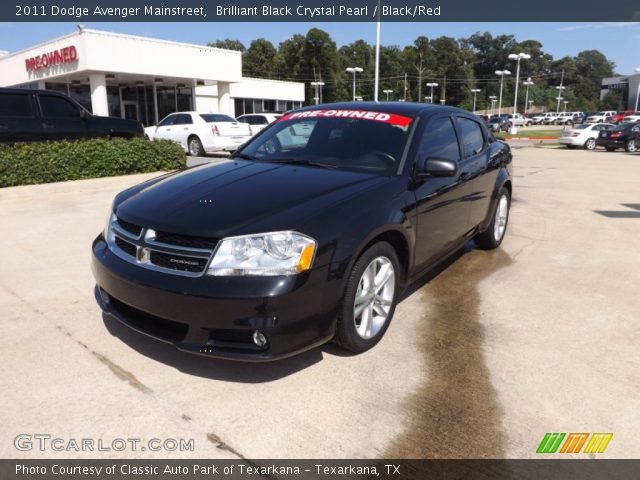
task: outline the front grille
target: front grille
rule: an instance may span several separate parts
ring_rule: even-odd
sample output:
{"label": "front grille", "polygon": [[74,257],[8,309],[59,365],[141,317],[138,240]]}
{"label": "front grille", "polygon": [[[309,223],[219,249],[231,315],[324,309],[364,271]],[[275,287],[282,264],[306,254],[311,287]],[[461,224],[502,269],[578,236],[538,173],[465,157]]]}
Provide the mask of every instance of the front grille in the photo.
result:
{"label": "front grille", "polygon": [[185,257],[187,256],[170,254],[157,251],[151,251],[150,256],[150,260],[152,264],[165,268],[189,272],[202,272],[206,266],[208,258]]}
{"label": "front grille", "polygon": [[116,237],[115,240],[116,245],[127,254],[135,258],[136,256],[137,247],[133,244],[120,238],[121,237]]}
{"label": "front grille", "polygon": [[213,249],[216,245],[218,240],[202,237],[181,235],[165,232],[156,232],[155,241],[184,247],[204,249]]}
{"label": "front grille", "polygon": [[[109,235],[108,242],[110,247],[120,258],[143,267],[179,275],[192,276],[198,276],[204,273],[210,258],[217,243],[215,239],[158,232],[144,227],[140,227],[117,218],[117,228],[112,228]],[[129,237],[127,233],[136,236],[136,239]]]}
{"label": "front grille", "polygon": [[118,225],[124,230],[130,233],[135,236],[139,236],[142,230],[142,227],[123,220],[119,218],[117,220]]}

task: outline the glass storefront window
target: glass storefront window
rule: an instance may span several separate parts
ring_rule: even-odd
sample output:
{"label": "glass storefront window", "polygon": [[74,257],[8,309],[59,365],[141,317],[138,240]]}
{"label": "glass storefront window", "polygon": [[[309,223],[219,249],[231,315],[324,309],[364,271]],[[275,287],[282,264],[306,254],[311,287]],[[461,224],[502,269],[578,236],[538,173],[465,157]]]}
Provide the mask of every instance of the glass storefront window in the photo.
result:
{"label": "glass storefront window", "polygon": [[192,89],[187,87],[181,87],[177,89],[177,111],[193,111],[193,107],[192,102],[193,98]]}
{"label": "glass storefront window", "polygon": [[69,85],[69,96],[81,105],[90,112],[92,112],[91,93],[89,85],[82,84],[80,85]]}

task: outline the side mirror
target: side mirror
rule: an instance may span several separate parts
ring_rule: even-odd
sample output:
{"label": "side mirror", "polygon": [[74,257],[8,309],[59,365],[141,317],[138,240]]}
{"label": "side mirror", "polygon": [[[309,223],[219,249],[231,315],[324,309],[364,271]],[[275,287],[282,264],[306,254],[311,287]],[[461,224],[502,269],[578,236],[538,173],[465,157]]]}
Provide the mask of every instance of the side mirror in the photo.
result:
{"label": "side mirror", "polygon": [[422,164],[418,174],[421,177],[429,176],[436,177],[448,177],[458,175],[458,167],[456,162],[451,160],[436,158],[427,158]]}

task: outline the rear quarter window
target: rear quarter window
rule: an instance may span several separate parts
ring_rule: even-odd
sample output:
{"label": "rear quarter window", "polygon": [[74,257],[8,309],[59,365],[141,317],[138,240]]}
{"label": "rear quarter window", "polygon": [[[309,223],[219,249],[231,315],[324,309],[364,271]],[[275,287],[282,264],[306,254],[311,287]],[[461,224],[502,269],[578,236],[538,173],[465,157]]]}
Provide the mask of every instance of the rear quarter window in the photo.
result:
{"label": "rear quarter window", "polygon": [[2,93],[0,96],[0,117],[32,117],[33,115],[28,95],[22,94]]}

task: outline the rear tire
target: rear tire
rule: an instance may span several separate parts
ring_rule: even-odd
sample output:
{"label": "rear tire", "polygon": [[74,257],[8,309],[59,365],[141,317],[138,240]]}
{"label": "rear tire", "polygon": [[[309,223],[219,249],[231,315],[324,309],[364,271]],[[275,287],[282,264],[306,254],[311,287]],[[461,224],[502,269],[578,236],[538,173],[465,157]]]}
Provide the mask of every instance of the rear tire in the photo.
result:
{"label": "rear tire", "polygon": [[480,233],[475,236],[474,241],[479,248],[485,250],[489,250],[497,248],[502,242],[505,235],[509,217],[510,205],[511,201],[509,191],[503,187],[498,194],[497,201],[488,227],[485,231]]}
{"label": "rear tire", "polygon": [[590,150],[595,150],[596,146],[596,139],[594,138],[590,138],[585,142],[584,147],[585,149]]}
{"label": "rear tire", "polygon": [[204,156],[205,152],[200,140],[197,136],[193,136],[188,139],[188,150],[190,155],[199,157],[200,156]]}
{"label": "rear tire", "polygon": [[395,249],[388,242],[379,242],[368,248],[355,263],[348,277],[339,312],[334,340],[340,347],[355,353],[361,353],[370,349],[376,345],[384,335],[392,319],[395,310],[401,277],[401,270]]}

